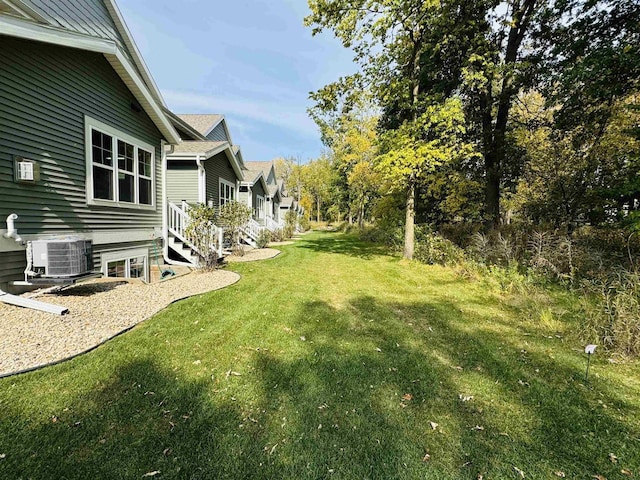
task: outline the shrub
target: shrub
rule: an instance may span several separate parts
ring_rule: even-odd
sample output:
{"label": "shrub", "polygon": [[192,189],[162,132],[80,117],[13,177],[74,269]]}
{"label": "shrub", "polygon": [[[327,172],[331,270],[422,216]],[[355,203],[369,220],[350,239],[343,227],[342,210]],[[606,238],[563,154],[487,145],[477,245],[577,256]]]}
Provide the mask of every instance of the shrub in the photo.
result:
{"label": "shrub", "polygon": [[280,242],[284,240],[284,233],[282,229],[277,229],[272,232],[271,233],[271,242]]}
{"label": "shrub", "polygon": [[302,230],[303,231],[307,231],[309,230],[311,226],[309,218],[305,217],[307,216],[302,216],[299,220],[299,225]]}
{"label": "shrub", "polygon": [[256,243],[258,248],[266,248],[269,244],[271,241],[272,235],[270,231],[266,229],[262,229],[264,230],[261,230]]}
{"label": "shrub", "polygon": [[231,244],[232,251],[236,254],[240,255],[244,255],[244,249],[240,243],[240,231],[242,227],[246,225],[251,217],[251,209],[246,205],[236,201],[228,201],[219,209],[217,219],[219,223],[224,229],[225,240]]}
{"label": "shrub", "polygon": [[190,219],[185,231],[186,236],[195,248],[195,252],[198,257],[199,262],[199,267],[205,270],[215,269],[217,265],[218,261],[217,249],[218,239],[217,233],[214,229],[214,221],[216,217],[215,209],[206,205],[194,205],[189,210]]}
{"label": "shrub", "polygon": [[298,214],[292,210],[287,210],[285,217],[285,225],[283,229],[284,238],[288,239],[292,237],[294,233],[297,226],[298,220]]}
{"label": "shrub", "polygon": [[416,228],[416,243],[415,247],[414,258],[422,263],[429,264],[451,265],[461,262],[465,259],[464,251],[448,240],[437,234],[430,231],[428,227],[424,226],[420,226]]}
{"label": "shrub", "polygon": [[626,356],[636,356],[640,354],[640,276],[637,272],[619,271],[614,280],[602,283],[598,282],[584,282],[584,294],[582,304],[582,310],[584,317],[582,328],[582,338],[587,342],[599,344],[608,351]]}

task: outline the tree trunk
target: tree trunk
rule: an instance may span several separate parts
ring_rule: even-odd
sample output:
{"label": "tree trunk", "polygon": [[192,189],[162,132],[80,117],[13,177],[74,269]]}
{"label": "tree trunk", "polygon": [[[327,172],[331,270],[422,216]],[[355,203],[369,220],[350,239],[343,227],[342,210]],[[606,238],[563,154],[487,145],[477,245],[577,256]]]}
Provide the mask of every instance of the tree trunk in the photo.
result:
{"label": "tree trunk", "polygon": [[320,222],[320,214],[321,202],[319,196],[317,199],[317,222]]}
{"label": "tree trunk", "polygon": [[491,81],[488,82],[488,89],[485,95],[481,95],[480,102],[482,121],[484,160],[486,172],[486,188],[485,195],[486,221],[488,228],[497,227],[501,224],[500,207],[500,187],[502,175],[502,168],[506,155],[505,144],[508,119],[513,98],[517,93],[517,89],[514,84],[514,68],[518,58],[518,53],[525,35],[535,11],[537,0],[524,0],[513,13],[505,53],[505,71],[499,94],[495,97],[497,101],[497,107],[495,123],[492,119],[493,104],[494,98],[491,88]]}
{"label": "tree trunk", "polygon": [[407,193],[405,226],[404,247],[403,257],[410,260],[413,259],[415,244],[415,238],[414,234],[415,226],[415,199],[416,189],[415,184],[412,180]]}

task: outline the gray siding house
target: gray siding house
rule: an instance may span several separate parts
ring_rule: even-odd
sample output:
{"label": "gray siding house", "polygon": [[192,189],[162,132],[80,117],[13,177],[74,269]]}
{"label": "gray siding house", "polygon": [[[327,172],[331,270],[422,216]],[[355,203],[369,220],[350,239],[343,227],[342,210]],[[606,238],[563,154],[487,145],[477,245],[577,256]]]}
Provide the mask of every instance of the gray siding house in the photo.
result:
{"label": "gray siding house", "polygon": [[3,0],[0,4],[0,221],[0,288],[9,288],[12,281],[21,280],[26,266],[25,246],[6,236],[5,219],[12,214],[18,215],[15,225],[22,240],[33,240],[64,236],[73,236],[92,241],[94,268],[109,276],[147,276],[154,251],[153,240],[160,236],[163,223],[164,157],[165,144],[178,144],[181,137],[166,114],[163,100],[149,73],[113,0]]}
{"label": "gray siding house", "polygon": [[[282,199],[282,192],[277,180],[274,162],[271,161],[267,162],[246,162],[246,166],[253,175],[256,181],[260,173],[263,183],[262,187],[256,185],[255,189],[262,189],[265,201],[264,207],[265,215],[263,223],[271,230],[282,228],[282,224],[280,212],[280,206]],[[255,181],[251,184],[255,186]]]}
{"label": "gray siding house", "polygon": [[[205,204],[215,207],[219,207],[230,201],[238,200],[240,182],[244,180],[244,169],[239,148],[233,145],[223,115],[177,115],[167,112],[173,125],[180,133],[183,141],[167,154],[166,177],[166,198],[169,212],[166,230],[166,255],[176,261],[191,264],[197,263],[192,246],[184,234],[183,227],[189,220],[189,205]],[[219,244],[218,254],[222,256],[222,248]]]}

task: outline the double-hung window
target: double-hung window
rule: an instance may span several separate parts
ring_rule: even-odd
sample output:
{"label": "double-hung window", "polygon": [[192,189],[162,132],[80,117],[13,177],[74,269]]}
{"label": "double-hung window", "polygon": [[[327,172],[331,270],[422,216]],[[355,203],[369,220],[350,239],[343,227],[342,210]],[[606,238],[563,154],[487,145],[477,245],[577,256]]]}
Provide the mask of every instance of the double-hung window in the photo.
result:
{"label": "double-hung window", "polygon": [[87,200],[89,204],[110,205],[133,208],[154,208],[154,147],[89,117],[85,117],[87,160]]}
{"label": "double-hung window", "polygon": [[235,184],[234,184],[223,179],[219,179],[219,189],[220,193],[219,198],[219,206],[221,207],[227,203],[235,200]]}

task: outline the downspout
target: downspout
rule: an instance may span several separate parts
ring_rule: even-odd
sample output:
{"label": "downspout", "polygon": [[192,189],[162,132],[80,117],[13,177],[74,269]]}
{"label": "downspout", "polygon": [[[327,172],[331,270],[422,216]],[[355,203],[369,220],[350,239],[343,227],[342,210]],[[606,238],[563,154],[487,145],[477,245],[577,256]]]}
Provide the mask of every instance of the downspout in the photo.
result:
{"label": "downspout", "polygon": [[164,262],[169,265],[186,266],[193,266],[186,263],[170,259],[169,255],[168,238],[168,209],[167,186],[167,155],[173,153],[175,149],[175,144],[169,144],[167,149],[167,144],[165,140],[161,140],[162,156],[162,173],[163,177],[162,188],[162,232],[163,242],[162,253]]}
{"label": "downspout", "polygon": [[201,157],[198,153],[196,156],[196,164],[198,168],[198,197],[201,204],[206,204],[206,171],[203,164],[202,165]]}
{"label": "downspout", "polygon": [[167,155],[173,153],[176,146],[171,144],[167,150],[167,144],[165,140],[161,140],[162,160],[162,234],[163,244],[162,251],[164,262],[171,265],[183,265],[183,263],[174,261],[169,258],[168,235],[168,209],[167,186]]}

